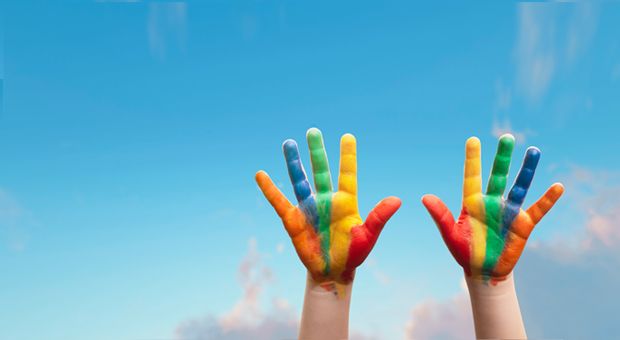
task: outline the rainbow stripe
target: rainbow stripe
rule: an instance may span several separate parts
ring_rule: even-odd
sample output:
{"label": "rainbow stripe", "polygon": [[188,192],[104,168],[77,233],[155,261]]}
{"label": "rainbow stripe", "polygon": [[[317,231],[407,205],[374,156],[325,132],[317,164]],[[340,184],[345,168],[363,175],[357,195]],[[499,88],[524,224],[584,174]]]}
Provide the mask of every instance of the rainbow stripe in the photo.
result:
{"label": "rainbow stripe", "polygon": [[294,208],[263,171],[257,173],[256,180],[266,197],[281,217],[299,256],[314,280],[343,298],[344,286],[353,280],[354,271],[366,258],[373,247],[385,223],[400,206],[400,200],[394,197],[386,199],[377,205],[364,223],[359,215],[357,197],[357,166],[356,139],[348,133],[342,137],[338,191],[334,192],[326,153],[321,132],[313,127],[307,133],[314,182],[316,193],[313,192],[300,159],[298,147],[294,140],[284,141],[283,148],[289,174],[298,203]]}
{"label": "rainbow stripe", "polygon": [[540,151],[534,147],[529,148],[526,152],[523,164],[506,199],[503,198],[514,147],[514,138],[510,135],[505,135],[500,138],[485,196],[481,191],[480,141],[474,137],[467,140],[463,196],[463,208],[458,223],[458,229],[468,241],[460,247],[457,260],[464,268],[467,274],[480,282],[501,281],[512,269],[517,262],[529,233],[523,234],[527,230],[531,231],[535,223],[520,209],[533,179],[536,168],[540,158]]}

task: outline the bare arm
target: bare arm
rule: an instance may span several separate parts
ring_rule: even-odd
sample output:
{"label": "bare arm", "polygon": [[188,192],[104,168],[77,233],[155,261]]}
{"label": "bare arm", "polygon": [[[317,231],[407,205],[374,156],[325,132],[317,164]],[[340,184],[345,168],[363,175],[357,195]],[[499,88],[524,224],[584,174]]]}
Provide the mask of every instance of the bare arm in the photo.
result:
{"label": "bare arm", "polygon": [[527,339],[518,302],[512,273],[510,273],[505,280],[500,282],[495,285],[487,285],[477,282],[470,277],[466,277],[467,284],[471,300],[476,335],[477,339]]}
{"label": "bare arm", "polygon": [[329,291],[317,284],[309,277],[306,281],[306,287],[299,336],[299,340],[333,340],[348,339],[349,312],[351,297],[352,281],[346,285],[346,295],[342,301],[336,296],[334,291]]}

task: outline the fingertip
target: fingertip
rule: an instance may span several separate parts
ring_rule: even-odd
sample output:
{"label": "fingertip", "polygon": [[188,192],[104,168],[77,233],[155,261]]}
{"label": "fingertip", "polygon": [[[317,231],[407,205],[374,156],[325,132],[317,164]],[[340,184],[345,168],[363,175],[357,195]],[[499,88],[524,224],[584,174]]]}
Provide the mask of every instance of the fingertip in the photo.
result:
{"label": "fingertip", "polygon": [[529,169],[535,169],[539,161],[541,154],[540,150],[538,148],[534,147],[529,147],[526,151],[525,159],[524,162],[524,166]]}
{"label": "fingertip", "polygon": [[322,135],[321,131],[317,128],[313,127],[308,130],[306,135],[308,143],[310,148],[313,148],[322,147],[323,142],[322,141]]}
{"label": "fingertip", "polygon": [[356,142],[356,138],[351,134],[349,133],[347,133],[342,136],[341,141],[343,143],[354,143]]}
{"label": "fingertip", "polygon": [[386,198],[389,204],[397,209],[399,209],[402,204],[402,200],[400,198],[393,196],[389,196],[391,197]]}
{"label": "fingertip", "polygon": [[298,153],[298,147],[296,142],[292,139],[287,139],[283,144],[282,148],[283,148],[284,153],[287,157],[292,155]]}
{"label": "fingertip", "polygon": [[322,136],[322,135],[321,131],[317,128],[315,127],[311,127],[307,132],[306,136],[307,138],[314,137],[318,137]]}
{"label": "fingertip", "polygon": [[343,135],[341,139],[341,154],[352,155],[356,155],[356,141],[355,137],[351,134],[346,133],[348,134]]}
{"label": "fingertip", "polygon": [[505,151],[512,152],[513,148],[514,148],[515,140],[514,136],[510,134],[505,134],[500,137],[499,142],[499,147],[501,151]]}
{"label": "fingertip", "polygon": [[255,175],[255,180],[257,181],[264,176],[266,176],[267,175],[265,171],[262,170],[258,171]]}
{"label": "fingertip", "polygon": [[422,197],[421,200],[424,205],[427,206],[431,205],[431,204],[440,200],[437,196],[431,194],[427,194]]}
{"label": "fingertip", "polygon": [[558,182],[559,183],[554,183],[552,186],[553,192],[558,198],[563,194],[564,190],[564,188],[562,184]]}
{"label": "fingertip", "polygon": [[479,139],[477,137],[473,136],[467,140],[466,145],[468,149],[479,148],[480,148],[481,143]]}
{"label": "fingertip", "polygon": [[514,142],[515,139],[513,135],[509,133],[507,133],[502,135],[501,135],[499,139],[500,140],[504,140],[508,141],[512,140]]}
{"label": "fingertip", "polygon": [[262,191],[266,182],[267,184],[270,180],[270,178],[266,172],[262,170],[259,170],[255,175],[255,180]]}

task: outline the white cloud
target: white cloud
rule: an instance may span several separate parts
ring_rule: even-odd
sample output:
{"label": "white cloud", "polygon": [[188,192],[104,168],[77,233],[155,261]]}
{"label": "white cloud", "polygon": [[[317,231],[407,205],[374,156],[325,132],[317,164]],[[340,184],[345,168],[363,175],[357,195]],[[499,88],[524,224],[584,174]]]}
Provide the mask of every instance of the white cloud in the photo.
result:
{"label": "white cloud", "polygon": [[[219,316],[211,314],[181,322],[174,331],[175,338],[185,340],[241,340],[252,339],[261,340],[284,339],[296,339],[299,331],[300,318],[294,307],[286,300],[272,296],[269,311],[262,305],[261,301],[266,289],[275,282],[275,276],[271,268],[265,265],[262,260],[266,255],[259,253],[256,239],[252,237],[248,242],[249,250],[239,266],[237,278],[238,283],[243,287],[243,295],[233,308],[223,315]],[[377,338],[356,330],[351,330],[349,340],[376,340]]]}
{"label": "white cloud", "polygon": [[546,4],[538,3],[520,3],[518,6],[519,26],[516,51],[518,64],[517,71],[517,77],[520,88],[524,91],[529,98],[535,100],[540,98],[547,89],[551,81],[556,65],[556,60],[554,50],[554,38],[555,28],[553,20],[549,20],[549,17],[545,11]]}
{"label": "white cloud", "polygon": [[169,41],[174,40],[179,50],[184,53],[186,43],[187,31],[187,3],[165,3],[151,2],[149,6],[147,24],[147,32],[151,55],[162,62],[166,61]]}
{"label": "white cloud", "polygon": [[[617,292],[620,282],[620,173],[607,171],[595,171],[573,166],[571,172],[561,178],[565,188],[565,197],[584,218],[581,229],[564,236],[548,241],[529,242],[515,270],[515,283],[528,338],[553,339],[602,339],[615,338],[617,334],[618,305],[620,305],[620,296]],[[411,320],[407,327],[406,337],[410,339],[473,339],[473,324],[468,296],[464,288],[462,292],[445,301],[438,302],[430,298],[414,307]],[[546,223],[553,223],[546,217]]]}
{"label": "white cloud", "polygon": [[369,268],[374,277],[383,285],[386,286],[390,284],[390,278],[379,270],[378,267],[378,263],[375,258],[371,257],[365,261],[365,264],[368,269]]}
{"label": "white cloud", "polygon": [[281,242],[276,246],[276,250],[278,254],[282,253],[284,250],[285,245],[284,242]]}
{"label": "white cloud", "polygon": [[410,321],[406,324],[405,339],[448,339],[452,340],[467,339],[474,339],[475,337],[471,304],[468,292],[463,278],[461,284],[462,292],[444,301],[436,301],[431,297],[419,303],[413,308]]}
{"label": "white cloud", "polygon": [[263,255],[258,251],[256,240],[252,237],[249,241],[249,250],[239,267],[237,280],[243,288],[243,296],[227,314],[221,316],[209,315],[183,322],[176,327],[175,334],[176,339],[198,340],[217,339],[229,340],[246,339],[269,339],[296,338],[299,326],[299,321],[298,317],[288,301],[275,297],[271,300],[271,309],[267,312],[261,304],[260,299],[267,287],[275,282],[273,271],[262,263]]}
{"label": "white cloud", "polygon": [[584,2],[585,3],[573,3],[574,9],[569,25],[568,30],[567,57],[569,62],[573,62],[578,56],[582,52],[586,49],[595,33],[597,25],[597,15],[593,4]]}
{"label": "white cloud", "polygon": [[[517,86],[531,100],[536,101],[544,95],[560,67],[569,69],[587,48],[594,37],[597,27],[597,12],[595,6],[589,3],[576,3],[560,7],[556,5],[545,3],[519,3],[518,8],[518,32],[516,48],[517,68]],[[557,16],[568,17],[567,21],[556,20]]]}
{"label": "white cloud", "polygon": [[521,131],[517,131],[512,128],[511,121],[506,117],[501,125],[497,119],[494,120],[491,132],[493,136],[498,137],[498,138],[507,133],[512,134],[515,138],[516,143],[521,144],[525,144],[527,135],[535,135],[535,133],[528,129]]}

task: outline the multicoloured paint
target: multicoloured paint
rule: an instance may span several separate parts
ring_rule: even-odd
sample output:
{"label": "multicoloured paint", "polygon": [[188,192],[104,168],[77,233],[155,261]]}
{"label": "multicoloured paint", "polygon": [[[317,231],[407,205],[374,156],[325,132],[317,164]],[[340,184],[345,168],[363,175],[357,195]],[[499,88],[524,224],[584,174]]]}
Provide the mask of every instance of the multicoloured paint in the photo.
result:
{"label": "multicoloured paint", "polygon": [[313,176],[316,192],[313,192],[301,162],[297,144],[292,140],[284,141],[283,149],[290,177],[298,203],[297,207],[293,206],[274,184],[264,171],[259,171],[256,175],[256,181],[266,197],[281,218],[286,229],[292,240],[299,257],[308,270],[312,279],[326,289],[344,299],[346,285],[352,282],[355,268],[362,264],[374,246],[379,235],[385,224],[401,205],[400,199],[393,197],[389,197],[380,202],[370,213],[364,223],[358,211],[357,192],[357,166],[356,139],[350,134],[344,135],[341,140],[340,172],[338,182],[338,191],[334,193],[321,131],[313,127],[307,133]]}
{"label": "multicoloured paint", "polygon": [[503,198],[514,145],[514,137],[508,134],[500,138],[487,187],[486,194],[482,194],[480,142],[475,136],[466,142],[466,156],[464,176],[462,209],[458,221],[454,222],[454,217],[441,200],[434,195],[423,196],[423,203],[435,221],[445,242],[455,259],[464,269],[466,275],[486,285],[490,282],[494,285],[505,279],[515,266],[524,248],[526,241],[534,227],[551,208],[563,193],[563,186],[558,183],[552,185],[540,199],[525,212],[521,207],[534,176],[535,171],[540,158],[540,151],[534,147],[527,148],[523,164],[506,199]]}

